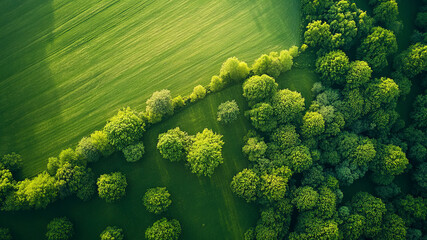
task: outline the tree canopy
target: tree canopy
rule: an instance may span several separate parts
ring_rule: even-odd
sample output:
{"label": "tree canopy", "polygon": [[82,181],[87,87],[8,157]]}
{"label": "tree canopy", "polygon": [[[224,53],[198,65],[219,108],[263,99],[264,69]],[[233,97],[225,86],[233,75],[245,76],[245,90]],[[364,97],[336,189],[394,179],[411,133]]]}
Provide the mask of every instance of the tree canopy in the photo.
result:
{"label": "tree canopy", "polygon": [[171,194],[167,191],[166,187],[158,187],[154,188],[151,188],[147,190],[143,197],[143,202],[147,210],[148,211],[152,213],[158,214],[163,212],[167,210],[167,209],[171,204],[172,202],[170,198]]}
{"label": "tree canopy", "polygon": [[149,240],[177,240],[179,237],[181,233],[181,226],[178,220],[174,219],[170,220],[165,219],[167,218],[163,218],[157,221],[145,231],[145,237]]}
{"label": "tree canopy", "polygon": [[122,198],[126,193],[127,182],[126,179],[125,175],[119,172],[115,172],[108,174],[104,174],[99,177],[97,181],[98,191],[99,196],[109,203],[115,202]]}

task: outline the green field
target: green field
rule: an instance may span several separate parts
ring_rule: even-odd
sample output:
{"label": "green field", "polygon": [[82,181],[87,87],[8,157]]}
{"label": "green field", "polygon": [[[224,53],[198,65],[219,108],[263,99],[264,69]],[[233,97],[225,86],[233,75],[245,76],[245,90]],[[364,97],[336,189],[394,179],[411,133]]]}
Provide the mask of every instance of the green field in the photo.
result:
{"label": "green field", "polygon": [[299,0],[275,0],[234,2],[197,0],[173,2],[163,0],[155,1],[107,1],[85,0],[68,1],[34,0],[5,0],[0,3],[0,113],[0,153],[17,152],[25,158],[24,176],[32,176],[45,169],[47,158],[56,155],[63,149],[74,146],[80,138],[102,127],[107,119],[123,106],[129,106],[142,110],[146,100],[154,91],[166,88],[171,90],[173,94],[188,94],[196,84],[208,84],[211,76],[218,73],[220,66],[228,57],[235,56],[250,63],[261,54],[299,44]]}
{"label": "green field", "polygon": [[[172,206],[165,216],[178,219],[181,223],[183,231],[181,239],[241,239],[245,230],[256,224],[258,213],[256,206],[248,204],[243,200],[235,196],[231,191],[229,185],[233,176],[247,166],[249,162],[244,157],[241,151],[243,144],[243,137],[251,127],[248,121],[243,115],[243,110],[247,108],[245,101],[242,96],[242,90],[241,85],[236,85],[221,92],[213,94],[175,114],[172,118],[166,120],[149,129],[144,136],[144,144],[147,150],[142,161],[131,164],[126,162],[120,152],[107,159],[102,159],[92,167],[97,175],[115,171],[120,171],[126,174],[128,182],[127,196],[117,204],[109,204],[97,197],[86,203],[74,198],[59,201],[51,205],[45,210],[13,212],[3,212],[0,216],[0,226],[9,227],[14,235],[15,239],[43,239],[47,223],[54,217],[61,216],[67,216],[75,223],[76,234],[75,239],[96,239],[101,231],[108,225],[117,225],[124,228],[127,239],[144,239],[144,232],[146,228],[159,218],[146,211],[141,199],[147,188],[159,186],[166,186],[172,195]],[[211,179],[204,177],[198,177],[185,167],[183,163],[172,163],[162,158],[156,148],[158,134],[166,131],[177,126],[193,135],[206,127],[224,135],[223,139],[225,143],[223,149],[224,163],[218,167]],[[281,75],[278,80],[279,87],[288,87],[293,90],[300,89],[304,97],[309,100],[313,98],[310,89],[317,76],[312,72],[302,69],[296,69]],[[220,103],[234,98],[242,110],[237,121],[225,126],[220,124],[216,120],[216,114],[217,108]]]}

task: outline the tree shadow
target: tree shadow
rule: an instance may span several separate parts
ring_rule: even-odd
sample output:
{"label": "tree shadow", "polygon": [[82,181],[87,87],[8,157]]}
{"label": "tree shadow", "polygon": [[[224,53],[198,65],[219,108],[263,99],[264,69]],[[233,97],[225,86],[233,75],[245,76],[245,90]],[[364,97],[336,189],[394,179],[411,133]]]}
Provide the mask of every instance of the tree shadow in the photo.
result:
{"label": "tree shadow", "polygon": [[[61,125],[62,119],[60,115],[61,107],[57,101],[58,97],[54,80],[52,77],[48,62],[49,56],[46,50],[53,41],[52,32],[54,28],[54,19],[52,1],[40,0],[3,0],[0,4],[0,154],[15,152],[21,154],[24,159],[24,167],[21,176],[27,177],[44,169],[47,161],[46,147],[42,140],[49,136],[53,130]],[[45,162],[38,159],[46,159]]]}

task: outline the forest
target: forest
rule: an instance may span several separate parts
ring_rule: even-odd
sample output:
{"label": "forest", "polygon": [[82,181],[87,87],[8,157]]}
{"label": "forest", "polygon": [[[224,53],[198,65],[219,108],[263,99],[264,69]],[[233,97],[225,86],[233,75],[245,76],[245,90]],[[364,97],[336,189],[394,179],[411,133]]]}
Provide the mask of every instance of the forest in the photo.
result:
{"label": "forest", "polygon": [[[105,121],[45,161],[45,169],[32,175],[22,174],[28,161],[17,151],[2,152],[0,159],[0,240],[25,239],[37,231],[35,239],[63,240],[72,239],[100,239],[104,240],[145,238],[151,240],[202,239],[288,240],[323,239],[423,240],[427,238],[427,1],[411,2],[388,0],[353,1],[349,0],[326,0],[322,1],[300,0],[298,6],[300,40],[262,53],[248,63],[230,55],[208,80],[192,86],[192,92],[171,91],[164,86],[157,87],[139,108],[129,107],[127,103]],[[412,19],[403,19],[402,4],[414,4],[416,11]],[[43,229],[24,227],[39,219]],[[84,210],[90,209],[87,220],[83,220]]]}

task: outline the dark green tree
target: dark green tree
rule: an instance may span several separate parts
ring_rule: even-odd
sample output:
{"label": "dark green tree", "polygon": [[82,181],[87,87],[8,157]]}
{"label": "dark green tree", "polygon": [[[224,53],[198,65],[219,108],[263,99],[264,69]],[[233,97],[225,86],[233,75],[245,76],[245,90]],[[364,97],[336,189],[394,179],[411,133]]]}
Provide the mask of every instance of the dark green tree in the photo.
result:
{"label": "dark green tree", "polygon": [[268,132],[276,128],[277,126],[277,122],[276,117],[274,113],[274,108],[268,103],[259,103],[254,106],[252,110],[246,111],[245,115],[250,119],[253,126],[257,129],[263,132]]}
{"label": "dark green tree", "polygon": [[139,142],[128,146],[123,149],[123,153],[127,162],[135,162],[140,160],[145,152],[144,146],[142,142]]}
{"label": "dark green tree", "polygon": [[307,186],[303,187],[301,187],[297,188],[294,192],[294,197],[292,201],[292,202],[298,210],[299,211],[304,211],[313,209],[317,204],[317,203],[319,196],[318,192],[311,187]]}
{"label": "dark green tree", "polygon": [[148,240],[177,240],[179,237],[181,233],[181,226],[178,220],[174,219],[170,220],[165,219],[167,218],[163,218],[153,223],[153,225],[146,229],[145,236]]}
{"label": "dark green tree", "polygon": [[166,188],[167,187],[157,187],[155,188],[151,188],[147,190],[143,197],[143,202],[147,210],[148,211],[152,213],[159,214],[167,210],[167,208],[171,205],[172,201],[170,198],[171,195]]}
{"label": "dark green tree", "polygon": [[256,200],[257,195],[258,191],[260,178],[259,178],[255,172],[250,169],[244,169],[233,177],[233,178],[230,185],[233,192],[238,196],[243,198],[248,202],[250,202]]}
{"label": "dark green tree", "polygon": [[73,225],[68,218],[64,217],[60,218],[54,218],[47,226],[47,231],[46,236],[48,240],[66,240],[71,239],[74,233],[73,226]]}
{"label": "dark green tree", "polygon": [[97,181],[98,191],[100,198],[105,199],[106,202],[110,203],[115,202],[122,198],[126,193],[127,182],[126,179],[125,175],[119,172],[116,172],[108,174],[104,174],[99,177]]}
{"label": "dark green tree", "polygon": [[22,168],[23,162],[21,155],[20,155],[13,152],[12,153],[4,155],[1,159],[0,164],[0,168],[4,168],[8,169],[13,172],[17,171],[18,170]]}
{"label": "dark green tree", "polygon": [[116,226],[108,226],[100,235],[101,240],[123,240],[124,238],[124,236],[123,229],[120,228]]}

